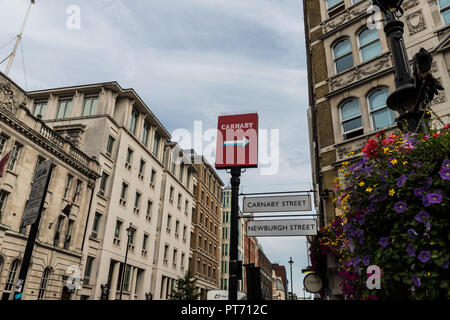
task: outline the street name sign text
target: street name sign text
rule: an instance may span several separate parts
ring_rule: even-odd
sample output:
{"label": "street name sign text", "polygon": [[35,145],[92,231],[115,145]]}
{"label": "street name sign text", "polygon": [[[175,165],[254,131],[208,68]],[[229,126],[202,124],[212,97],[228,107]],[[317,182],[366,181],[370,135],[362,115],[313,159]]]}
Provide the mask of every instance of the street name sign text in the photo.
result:
{"label": "street name sign text", "polygon": [[247,226],[247,236],[252,237],[277,236],[296,236],[317,235],[317,231],[316,222],[314,219],[298,219],[294,220],[258,220],[248,221]]}

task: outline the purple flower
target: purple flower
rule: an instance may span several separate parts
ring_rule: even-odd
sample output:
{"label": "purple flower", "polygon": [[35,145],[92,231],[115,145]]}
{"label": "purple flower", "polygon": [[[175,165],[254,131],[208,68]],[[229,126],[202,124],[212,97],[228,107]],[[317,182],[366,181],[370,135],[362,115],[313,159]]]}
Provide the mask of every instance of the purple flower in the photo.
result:
{"label": "purple flower", "polygon": [[430,216],[426,211],[422,210],[415,216],[414,220],[418,222],[423,223],[425,224],[425,220],[423,219],[428,219]]}
{"label": "purple flower", "polygon": [[433,203],[440,203],[442,199],[442,195],[437,193],[430,193],[426,195],[427,198],[430,204]]}
{"label": "purple flower", "polygon": [[425,224],[427,232],[429,232],[431,228],[431,224],[428,222],[425,223]]}
{"label": "purple flower", "polygon": [[443,162],[441,166],[441,168],[450,168],[450,159],[446,159],[444,160],[443,161]]}
{"label": "purple flower", "polygon": [[367,255],[363,257],[362,261],[365,266],[368,266],[370,263],[370,255]]}
{"label": "purple flower", "polygon": [[397,180],[396,184],[398,188],[399,187],[400,188],[401,187],[405,184],[407,180],[407,176],[405,175],[401,175]]}
{"label": "purple flower", "polygon": [[364,214],[363,214],[359,216],[358,221],[359,225],[363,225],[365,222],[366,215]]}
{"label": "purple flower", "polygon": [[386,179],[388,175],[388,172],[385,172],[381,174],[380,178],[382,182],[386,182]]}
{"label": "purple flower", "polygon": [[430,240],[430,235],[429,234],[425,232],[423,235],[423,237],[427,239],[428,240]]}
{"label": "purple flower", "polygon": [[449,263],[450,262],[446,259],[445,258],[443,266],[442,267],[442,268],[447,269],[448,269]]}
{"label": "purple flower", "polygon": [[355,248],[352,240],[349,240],[349,248],[351,252],[355,252],[354,251]]}
{"label": "purple flower", "polygon": [[426,191],[422,188],[418,188],[414,189],[414,195],[417,196],[422,196],[425,192]]}
{"label": "purple flower", "polygon": [[431,177],[428,177],[424,182],[423,184],[425,188],[425,189],[429,190],[427,189],[431,188],[433,181]]}
{"label": "purple flower", "polygon": [[384,237],[380,238],[379,242],[380,246],[382,246],[384,248],[388,245],[389,239],[388,241],[388,237]]}
{"label": "purple flower", "polygon": [[423,167],[423,165],[421,161],[417,161],[413,163],[413,166],[417,168],[419,168]]}
{"label": "purple flower", "polygon": [[422,198],[422,202],[424,207],[426,207],[430,206],[430,204],[429,200],[425,194]]}
{"label": "purple flower", "polygon": [[410,245],[409,243],[406,249],[407,253],[412,257],[416,256],[415,249],[414,245],[410,243]]}
{"label": "purple flower", "polygon": [[397,213],[401,213],[405,212],[405,211],[407,207],[406,203],[404,201],[400,201],[396,203],[395,202],[394,208]]}
{"label": "purple flower", "polygon": [[420,279],[415,275],[417,274],[413,274],[412,279],[413,282],[416,287],[420,287],[421,286]]}
{"label": "purple flower", "polygon": [[417,232],[413,229],[408,229],[408,233],[409,235],[412,239],[416,239],[418,236]]}
{"label": "purple flower", "polygon": [[419,252],[418,259],[423,263],[425,263],[429,261],[430,259],[430,252],[426,250]]}
{"label": "purple flower", "polygon": [[450,168],[444,168],[444,167],[440,169],[440,175],[442,179],[446,180],[450,180]]}

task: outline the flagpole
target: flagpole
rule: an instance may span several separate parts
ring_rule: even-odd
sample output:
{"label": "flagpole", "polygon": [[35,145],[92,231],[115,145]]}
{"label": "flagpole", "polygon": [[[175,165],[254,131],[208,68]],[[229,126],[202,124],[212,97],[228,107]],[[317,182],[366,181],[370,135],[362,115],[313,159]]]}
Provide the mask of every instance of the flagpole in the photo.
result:
{"label": "flagpole", "polygon": [[22,37],[25,26],[30,12],[31,8],[35,1],[36,0],[31,0],[29,6],[23,23],[21,29],[20,33],[17,36],[17,37],[14,48],[11,54],[5,71],[5,75],[8,75],[9,72],[15,56],[18,46],[19,43]]}

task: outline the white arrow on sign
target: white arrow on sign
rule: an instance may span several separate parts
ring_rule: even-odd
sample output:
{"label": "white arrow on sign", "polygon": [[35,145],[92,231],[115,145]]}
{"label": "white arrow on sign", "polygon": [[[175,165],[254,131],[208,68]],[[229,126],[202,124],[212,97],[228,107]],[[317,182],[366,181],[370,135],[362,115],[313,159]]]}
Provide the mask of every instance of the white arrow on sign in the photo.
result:
{"label": "white arrow on sign", "polygon": [[247,146],[250,142],[250,140],[245,137],[244,136],[242,140],[238,140],[224,141],[223,146],[237,146],[241,145],[242,147],[243,148]]}

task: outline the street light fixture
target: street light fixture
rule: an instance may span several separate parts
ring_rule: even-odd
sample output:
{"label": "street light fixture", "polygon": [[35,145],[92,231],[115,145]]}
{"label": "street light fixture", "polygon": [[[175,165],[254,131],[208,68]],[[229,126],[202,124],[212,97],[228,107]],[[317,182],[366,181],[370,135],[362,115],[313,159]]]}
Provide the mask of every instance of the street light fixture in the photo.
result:
{"label": "street light fixture", "polygon": [[122,271],[121,278],[120,293],[119,300],[122,300],[123,286],[126,270],[127,266],[127,262],[128,252],[130,244],[130,240],[135,230],[132,226],[132,223],[130,223],[130,226],[126,229],[128,238],[125,257],[124,267]]}
{"label": "street light fixture", "polygon": [[292,264],[295,262],[291,259],[293,258],[291,256],[290,259],[288,263],[290,264],[291,281],[291,294],[290,298],[292,298],[289,300],[293,300],[293,287],[292,272]]}

